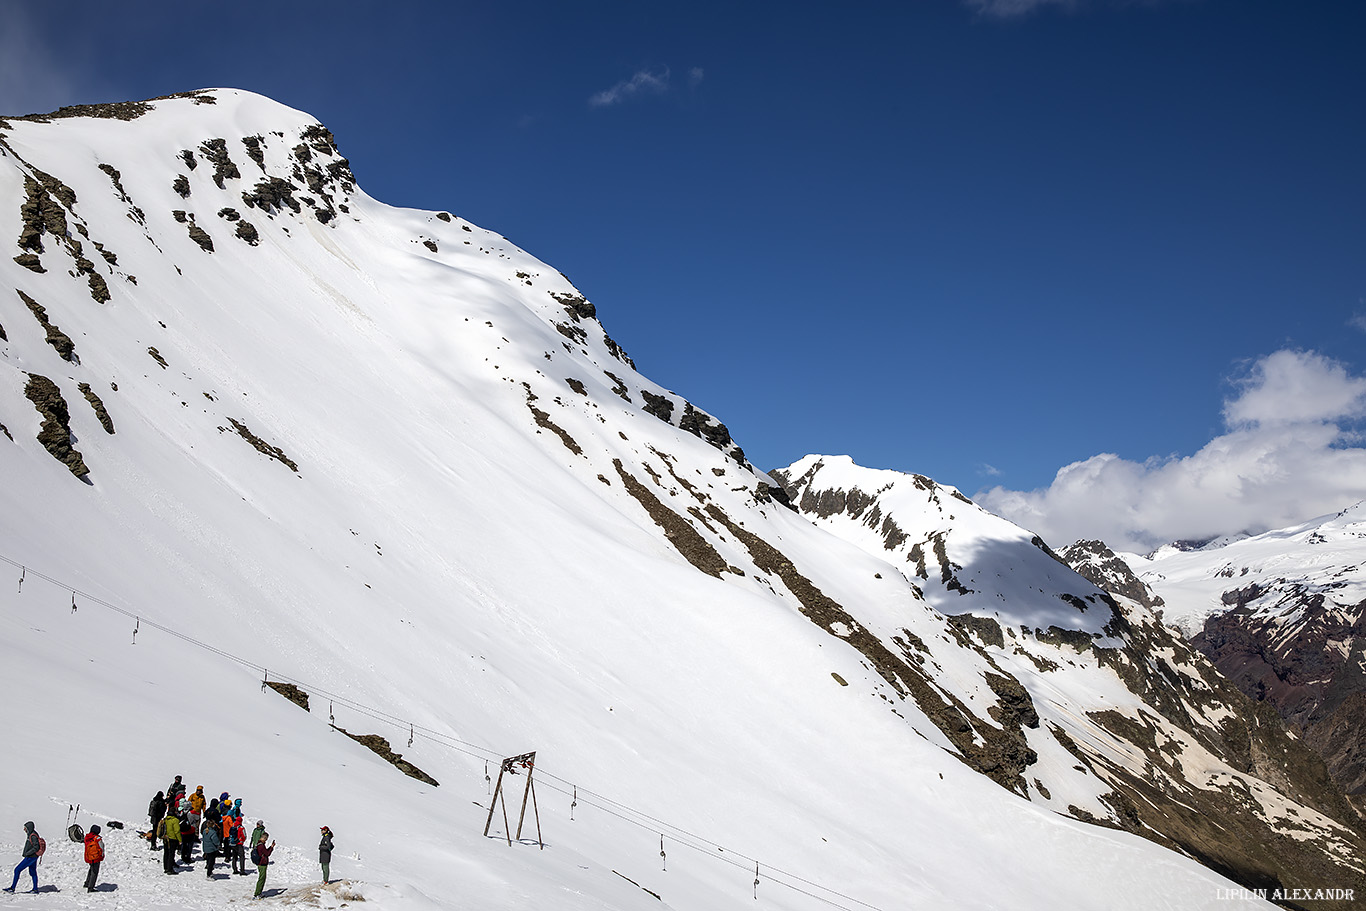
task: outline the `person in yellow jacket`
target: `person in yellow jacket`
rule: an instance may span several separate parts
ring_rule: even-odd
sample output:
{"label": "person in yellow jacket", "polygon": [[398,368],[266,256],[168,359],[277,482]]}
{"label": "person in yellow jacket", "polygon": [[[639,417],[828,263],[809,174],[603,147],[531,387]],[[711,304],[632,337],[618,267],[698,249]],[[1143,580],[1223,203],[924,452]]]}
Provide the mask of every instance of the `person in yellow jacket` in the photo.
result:
{"label": "person in yellow jacket", "polygon": [[179,818],[172,814],[168,814],[158,825],[157,834],[163,838],[163,862],[164,872],[168,875],[175,875],[177,872],[175,868],[175,856],[180,846],[180,839],[181,835]]}

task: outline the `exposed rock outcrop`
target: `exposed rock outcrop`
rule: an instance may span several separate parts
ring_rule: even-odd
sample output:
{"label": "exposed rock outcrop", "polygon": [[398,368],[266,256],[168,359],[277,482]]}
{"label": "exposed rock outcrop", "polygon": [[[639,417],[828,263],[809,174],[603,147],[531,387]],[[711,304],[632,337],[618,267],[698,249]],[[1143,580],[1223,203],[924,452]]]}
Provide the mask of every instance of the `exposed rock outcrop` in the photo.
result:
{"label": "exposed rock outcrop", "polygon": [[28,374],[29,378],[25,388],[25,393],[44,420],[36,439],[54,458],[61,462],[78,478],[84,478],[91,472],[83,460],[82,454],[72,446],[69,408],[58,386],[47,377],[36,374]]}
{"label": "exposed rock outcrop", "polygon": [[75,346],[73,340],[58,327],[51,322],[47,315],[46,309],[22,290],[17,290],[18,295],[45,331],[45,340],[62,358],[73,363],[79,363],[79,359],[75,352]]}

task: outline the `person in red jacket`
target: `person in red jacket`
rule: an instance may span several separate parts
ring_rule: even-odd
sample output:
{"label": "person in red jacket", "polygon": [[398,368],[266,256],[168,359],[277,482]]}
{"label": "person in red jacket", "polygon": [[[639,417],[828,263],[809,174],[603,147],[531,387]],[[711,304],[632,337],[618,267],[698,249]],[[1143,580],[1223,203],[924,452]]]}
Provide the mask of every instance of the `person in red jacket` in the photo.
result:
{"label": "person in red jacket", "polygon": [[88,872],[85,883],[86,892],[95,892],[95,884],[98,877],[100,865],[104,857],[104,846],[100,835],[101,829],[99,825],[94,824],[84,839],[85,851],[85,860],[89,866]]}
{"label": "person in red jacket", "polygon": [[232,817],[233,823],[227,839],[229,856],[232,866],[232,874],[247,875],[245,846],[246,834],[241,816]]}

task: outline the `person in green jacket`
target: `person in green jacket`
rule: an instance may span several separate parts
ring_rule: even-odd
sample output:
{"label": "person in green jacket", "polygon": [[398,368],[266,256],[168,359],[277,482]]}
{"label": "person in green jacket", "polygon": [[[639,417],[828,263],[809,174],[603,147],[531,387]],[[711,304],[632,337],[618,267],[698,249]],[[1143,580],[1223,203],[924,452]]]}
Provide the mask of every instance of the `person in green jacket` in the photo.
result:
{"label": "person in green jacket", "polygon": [[264,825],[264,821],[258,821],[257,825],[252,834],[252,859],[258,870],[258,879],[253,898],[261,899],[263,889],[266,881],[270,855],[274,851],[275,843],[272,839],[268,847],[264,842],[269,837]]}
{"label": "person in green jacket", "polygon": [[175,856],[180,846],[180,826],[179,819],[173,814],[169,813],[158,823],[157,834],[163,838],[163,865],[165,874],[174,875],[178,872],[175,868]]}

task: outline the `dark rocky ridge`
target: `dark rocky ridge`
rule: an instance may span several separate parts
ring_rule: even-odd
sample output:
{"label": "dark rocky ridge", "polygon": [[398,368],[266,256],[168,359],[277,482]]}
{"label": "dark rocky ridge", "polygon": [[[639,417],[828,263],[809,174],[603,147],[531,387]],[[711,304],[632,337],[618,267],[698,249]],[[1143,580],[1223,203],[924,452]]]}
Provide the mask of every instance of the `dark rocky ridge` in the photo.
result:
{"label": "dark rocky ridge", "polygon": [[583,449],[571,435],[552,420],[548,412],[538,408],[533,404],[539,398],[533,393],[529,383],[523,382],[526,394],[526,404],[532,415],[535,422],[539,427],[549,430],[557,436],[567,449],[576,455],[583,456]]}
{"label": "dark rocky ridge", "polygon": [[908,629],[897,640],[901,654],[895,653],[842,606],[822,592],[788,558],[760,536],[736,524],[713,503],[706,508],[707,514],[744,544],[758,569],[777,576],[799,600],[803,615],[858,650],[901,698],[910,698],[954,744],[960,761],[1006,788],[1022,795],[1028,793],[1022,772],[1037,759],[1020,726],[1038,726],[1038,717],[1027,691],[1012,677],[998,667],[999,674],[988,676],[987,683],[1003,701],[994,706],[996,726],[980,718],[961,699],[936,684],[918,654],[926,649]]}
{"label": "dark rocky ridge", "polygon": [[52,456],[67,467],[75,477],[84,479],[90,471],[83,460],[82,454],[72,446],[69,408],[58,386],[49,378],[36,374],[28,374],[29,378],[25,388],[25,393],[44,420],[36,439]]}
{"label": "dark rocky ridge", "polygon": [[1164,604],[1163,599],[1153,593],[1107,545],[1097,540],[1080,540],[1066,547],[1058,557],[1063,562],[1089,581],[1112,594],[1129,598],[1159,613]]}
{"label": "dark rocky ridge", "polygon": [[333,729],[366,747],[409,777],[416,779],[434,787],[439,786],[439,782],[409,761],[403,759],[402,755],[393,751],[387,739],[377,734],[354,734],[333,724]]}
{"label": "dark rocky ridge", "polygon": [[266,680],[263,686],[268,687],[305,711],[310,711],[309,700],[309,695],[295,684]]}
{"label": "dark rocky ridge", "polygon": [[152,109],[151,102],[174,99],[189,99],[199,104],[215,104],[217,100],[203,89],[189,92],[176,93],[139,101],[130,101],[64,106],[55,111],[44,114],[6,115],[4,119],[45,123],[58,119],[84,117],[130,121],[142,116]]}
{"label": "dark rocky ridge", "polygon": [[23,291],[16,289],[18,295],[45,331],[45,341],[64,359],[73,363],[79,363],[79,359],[76,354],[73,340],[50,321],[44,307]]}
{"label": "dark rocky ridge", "polygon": [[[1309,881],[1346,882],[1362,893],[1366,877],[1341,859],[1366,851],[1361,820],[1333,784],[1318,756],[1302,741],[1290,736],[1274,711],[1251,703],[1208,661],[1162,624],[1152,609],[1161,604],[1100,547],[1080,547],[1071,553],[1096,568],[1095,580],[1111,583],[1124,593],[1119,599],[1064,598],[1081,610],[1105,609],[1110,618],[1104,632],[1117,646],[1074,630],[1019,630],[1110,670],[1145,704],[1136,714],[1095,708],[1087,713],[1090,721],[1146,758],[1140,773],[1050,723],[1051,736],[1112,791],[1102,798],[1114,815],[1104,821],[1074,806],[1070,812],[1078,819],[1121,828],[1187,854],[1248,887],[1272,887]],[[911,544],[894,515],[883,515],[878,491],[814,489],[815,467],[798,479],[783,471],[772,472],[804,512],[818,517],[849,516],[881,535],[888,551],[906,552],[919,577],[930,578],[929,561],[936,560],[945,591],[954,592],[960,571],[974,571],[951,560],[945,531],[932,533],[925,542]],[[1346,827],[1332,829],[1332,848],[1296,837],[1293,823],[1283,815],[1270,821],[1240,781],[1214,785],[1187,777],[1174,731],[1223,760],[1230,768],[1256,777],[1292,800]],[[1059,669],[1011,645],[1017,633],[984,616],[963,615],[952,619],[961,640],[1025,655],[1044,675]],[[929,512],[950,520],[937,484],[912,475],[909,483],[925,492]],[[1017,702],[1004,697],[988,713],[998,721],[1021,709]],[[1035,538],[1033,545],[1055,560],[1060,559]]]}
{"label": "dark rocky ridge", "polygon": [[96,414],[97,418],[106,432],[112,435],[115,433],[115,427],[106,407],[101,399],[93,390],[89,383],[81,382],[78,387]]}
{"label": "dark rocky ridge", "polygon": [[[1255,584],[1225,591],[1222,601],[1232,609],[1207,619],[1204,627],[1190,641],[1250,702],[1247,711],[1266,712],[1270,706],[1323,760],[1329,775],[1358,811],[1366,810],[1366,705],[1366,602],[1345,610],[1326,601],[1324,593],[1281,579],[1271,589]],[[1162,602],[1100,541],[1083,541],[1066,548],[1063,556],[1083,574],[1125,596],[1160,609]]]}
{"label": "dark rocky ridge", "polygon": [[298,472],[298,465],[291,459],[278,447],[267,443],[249,429],[246,425],[234,418],[228,419],[236,433],[249,443],[259,452],[283,464],[292,471]]}
{"label": "dark rocky ridge", "polygon": [[[21,254],[13,258],[15,262],[39,274],[46,272],[38,255],[47,252],[42,237],[49,234],[61,244],[73,259],[76,274],[86,276],[91,296],[96,302],[103,303],[111,298],[105,278],[97,272],[92,261],[85,257],[82,243],[70,234],[70,226],[73,221],[77,231],[94,245],[97,250],[111,265],[117,262],[117,257],[99,242],[90,238],[88,228],[73,212],[78,198],[72,189],[57,178],[26,163],[16,153],[15,158],[24,163],[29,172],[24,178],[25,198],[20,207],[21,230],[18,242]],[[114,181],[117,189],[122,192],[117,170],[101,166]],[[6,143],[3,148],[14,154]]]}
{"label": "dark rocky ridge", "polygon": [[1326,602],[1323,594],[1291,584],[1266,593],[1254,587],[1225,593],[1232,610],[1207,618],[1204,628],[1191,642],[1252,700],[1271,707],[1321,755],[1342,792],[1356,800],[1358,806],[1366,810],[1366,669],[1366,601],[1345,612]]}
{"label": "dark rocky ridge", "polygon": [[221,138],[212,138],[203,142],[200,147],[200,152],[208,162],[214,166],[213,181],[220,190],[226,188],[225,180],[240,178],[241,174],[236,165],[228,155],[226,141]]}

